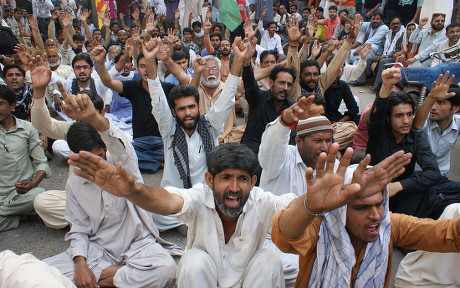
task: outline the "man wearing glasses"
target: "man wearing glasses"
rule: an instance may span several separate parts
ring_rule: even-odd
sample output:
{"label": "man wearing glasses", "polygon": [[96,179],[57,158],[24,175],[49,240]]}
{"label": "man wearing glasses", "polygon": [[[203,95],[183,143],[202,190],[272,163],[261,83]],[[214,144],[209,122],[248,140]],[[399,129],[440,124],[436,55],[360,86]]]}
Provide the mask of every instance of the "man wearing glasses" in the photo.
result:
{"label": "man wearing glasses", "polygon": [[431,29],[422,29],[429,19],[425,18],[421,19],[418,27],[414,30],[409,39],[409,42],[419,44],[419,52],[415,57],[409,58],[406,62],[410,64],[409,67],[430,67],[433,60],[429,59],[423,62],[422,61],[429,57],[429,53],[435,52],[437,48],[441,43],[447,39],[446,35],[444,28],[445,19],[446,15],[439,13],[433,13],[431,23]]}

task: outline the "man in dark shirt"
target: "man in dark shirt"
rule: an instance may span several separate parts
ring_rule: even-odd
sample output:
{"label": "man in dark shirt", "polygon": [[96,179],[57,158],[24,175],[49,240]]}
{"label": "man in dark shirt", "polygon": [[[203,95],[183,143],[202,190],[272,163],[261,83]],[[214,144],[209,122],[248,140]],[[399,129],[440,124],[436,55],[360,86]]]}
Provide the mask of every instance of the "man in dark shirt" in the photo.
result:
{"label": "man in dark shirt", "polygon": [[[93,49],[92,54],[98,68],[98,72],[104,85],[131,101],[133,117],[132,123],[133,131],[133,143],[138,159],[139,169],[154,172],[159,168],[161,163],[164,162],[164,153],[163,142],[159,131],[157,122],[151,113],[152,109],[151,101],[148,87],[146,67],[144,56],[140,54],[137,60],[138,66],[137,70],[142,77],[140,81],[126,81],[112,80],[105,66],[105,50],[101,45]],[[162,83],[163,89],[168,96],[170,91],[175,86],[169,83]]]}
{"label": "man in dark shirt", "polygon": [[[359,108],[354,97],[352,92],[348,84],[345,81],[339,80],[343,73],[341,69],[336,78],[331,85],[325,92],[324,99],[325,97],[325,115],[331,122],[348,121],[354,121],[357,125],[359,122]],[[339,110],[340,104],[343,99],[348,110],[343,114]]]}
{"label": "man in dark shirt", "polygon": [[287,97],[293,85],[296,74],[295,69],[277,66],[271,71],[269,82],[270,90],[264,91],[260,89],[254,77],[254,72],[252,67],[250,58],[245,56],[243,67],[243,80],[246,99],[249,105],[249,115],[246,129],[241,139],[241,143],[246,145],[257,155],[258,153],[262,135],[267,124],[272,121],[277,117],[281,115],[282,111],[295,103]]}
{"label": "man in dark shirt", "polygon": [[[390,200],[390,211],[416,216],[423,216],[426,211],[427,197],[429,188],[441,180],[441,176],[435,156],[431,151],[429,144],[424,135],[411,129],[413,120],[415,103],[410,95],[404,92],[391,92],[392,87],[402,79],[399,68],[385,69],[382,75],[383,85],[372,109],[368,124],[369,138],[366,151],[371,155],[371,166],[376,164],[397,151],[401,150],[412,153],[411,162],[405,166],[405,172],[388,185]],[[416,161],[423,170],[419,172],[414,172]]]}

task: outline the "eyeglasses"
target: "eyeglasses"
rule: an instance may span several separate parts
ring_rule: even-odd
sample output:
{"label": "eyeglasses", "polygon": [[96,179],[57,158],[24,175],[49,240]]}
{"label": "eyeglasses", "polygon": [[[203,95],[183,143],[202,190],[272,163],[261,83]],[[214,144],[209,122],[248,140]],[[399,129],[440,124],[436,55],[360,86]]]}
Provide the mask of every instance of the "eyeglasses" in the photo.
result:
{"label": "eyeglasses", "polygon": [[214,67],[212,68],[209,67],[202,69],[206,72],[210,72],[210,71],[214,72],[218,72],[219,70],[219,68],[218,67]]}

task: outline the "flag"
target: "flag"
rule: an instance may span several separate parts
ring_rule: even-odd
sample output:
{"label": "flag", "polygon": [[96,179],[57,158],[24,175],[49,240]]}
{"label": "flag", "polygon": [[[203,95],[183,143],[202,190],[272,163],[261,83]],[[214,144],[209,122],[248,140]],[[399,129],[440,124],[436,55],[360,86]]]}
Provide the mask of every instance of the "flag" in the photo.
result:
{"label": "flag", "polygon": [[242,20],[238,4],[235,0],[224,0],[222,1],[216,1],[214,2],[218,2],[218,7],[221,20],[224,25],[231,31],[235,29],[241,24]]}
{"label": "flag", "polygon": [[[104,14],[106,10],[105,0],[96,0],[96,10],[98,15],[101,13]],[[102,28],[103,24],[103,19],[102,19],[98,16],[98,28]]]}

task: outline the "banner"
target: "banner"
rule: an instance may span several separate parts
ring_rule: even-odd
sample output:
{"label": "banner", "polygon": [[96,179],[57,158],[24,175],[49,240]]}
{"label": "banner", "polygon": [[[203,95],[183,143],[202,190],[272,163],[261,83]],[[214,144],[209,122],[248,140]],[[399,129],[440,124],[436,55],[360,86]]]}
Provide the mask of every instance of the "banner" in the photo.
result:
{"label": "banner", "polygon": [[219,11],[220,17],[223,24],[231,31],[235,29],[241,24],[242,20],[239,7],[236,1],[234,0],[223,0],[219,1],[215,1],[214,3],[217,4]]}
{"label": "banner", "polygon": [[96,9],[98,17],[98,28],[101,29],[103,25],[103,18],[102,20],[99,16],[100,13],[104,14],[107,7],[106,8],[106,4],[104,0],[96,0]]}

